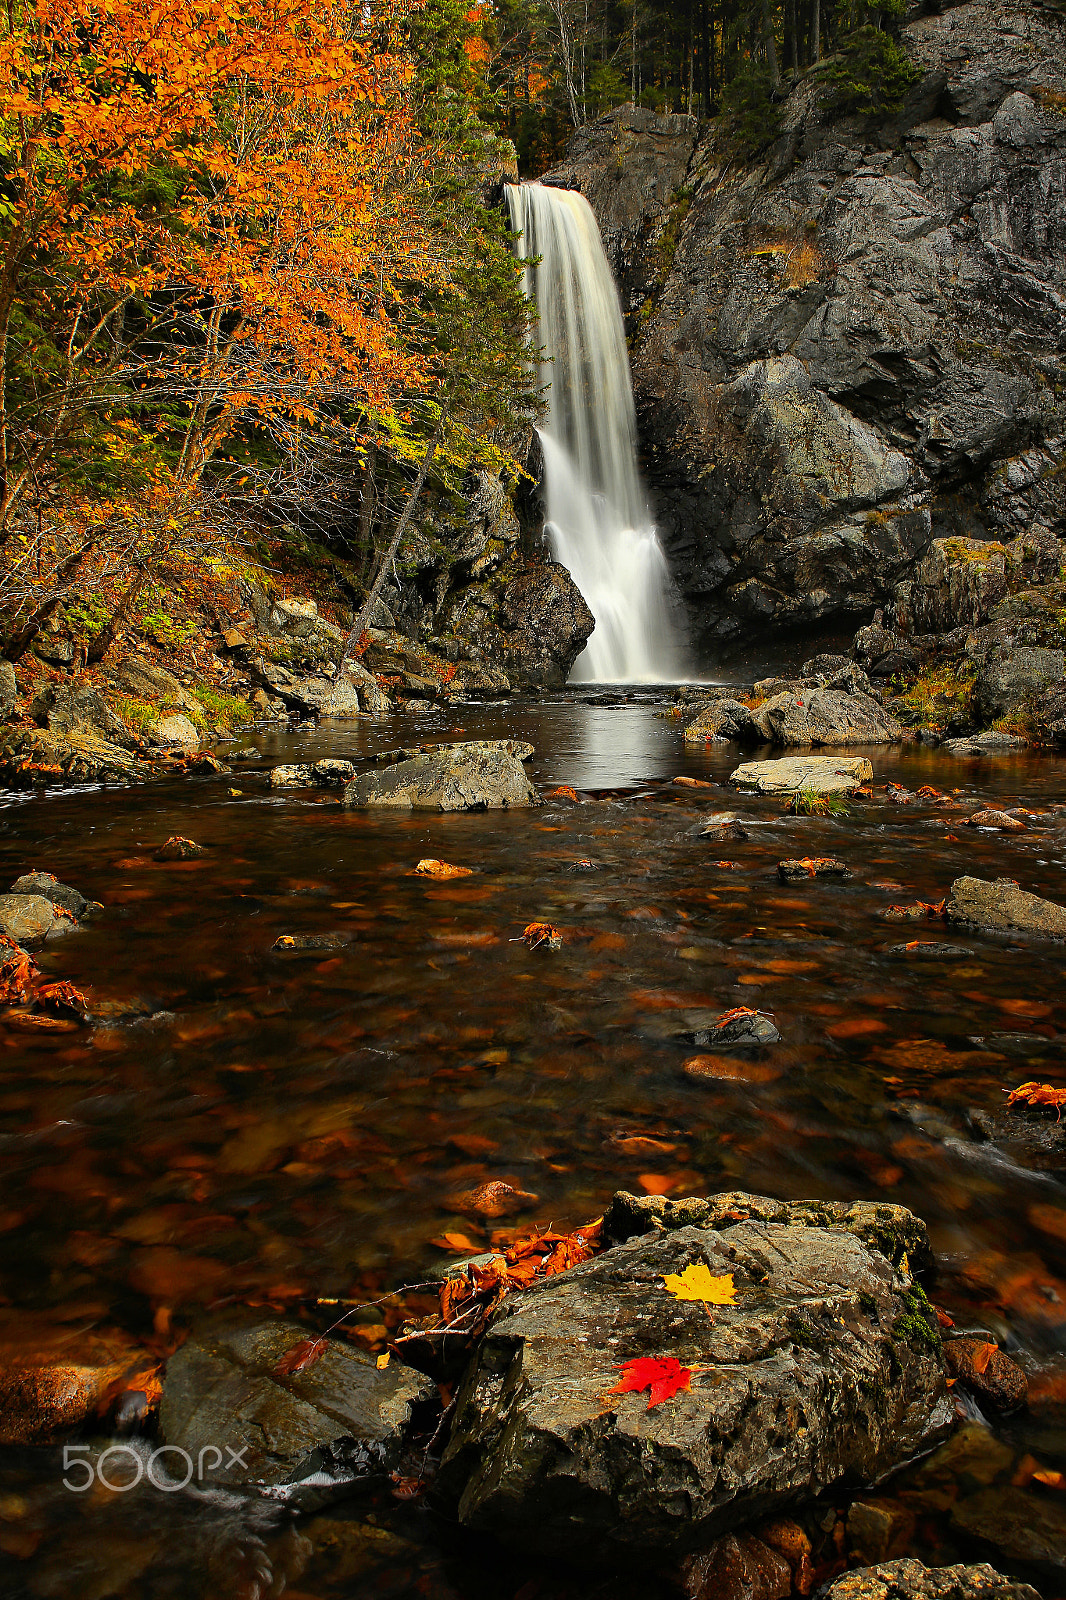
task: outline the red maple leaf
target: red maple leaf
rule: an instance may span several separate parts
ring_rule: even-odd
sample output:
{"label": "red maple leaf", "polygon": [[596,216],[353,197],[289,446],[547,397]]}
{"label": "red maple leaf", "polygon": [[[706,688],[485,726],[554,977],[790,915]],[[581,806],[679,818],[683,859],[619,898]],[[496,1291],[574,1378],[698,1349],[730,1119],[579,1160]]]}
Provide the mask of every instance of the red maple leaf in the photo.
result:
{"label": "red maple leaf", "polygon": [[690,1387],[691,1369],[683,1368],[675,1357],[663,1358],[646,1357],[631,1360],[621,1365],[623,1378],[609,1393],[650,1390],[648,1411],[674,1395],[679,1391]]}

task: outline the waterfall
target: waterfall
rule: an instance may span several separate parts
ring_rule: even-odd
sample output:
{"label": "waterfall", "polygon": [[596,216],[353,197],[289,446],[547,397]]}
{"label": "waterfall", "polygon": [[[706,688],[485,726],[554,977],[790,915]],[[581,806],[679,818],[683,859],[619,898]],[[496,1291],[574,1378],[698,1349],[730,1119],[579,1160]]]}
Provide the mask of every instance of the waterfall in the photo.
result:
{"label": "waterfall", "polygon": [[650,516],[637,464],[635,407],[619,297],[591,207],[580,193],[529,183],[506,186],[506,198],[523,257],[540,259],[525,271],[525,291],[537,307],[542,355],[541,380],[548,388],[548,417],[540,432],[544,462],[545,526],[555,558],[569,570],[596,619],[596,629],[574,667],[573,681],[661,681],[677,677],[681,659],[667,598],[670,574]]}

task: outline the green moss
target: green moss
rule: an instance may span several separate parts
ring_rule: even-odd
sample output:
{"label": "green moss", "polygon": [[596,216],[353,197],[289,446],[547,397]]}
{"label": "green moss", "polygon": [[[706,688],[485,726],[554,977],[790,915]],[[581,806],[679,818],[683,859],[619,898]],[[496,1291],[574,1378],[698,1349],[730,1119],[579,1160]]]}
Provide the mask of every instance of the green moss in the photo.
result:
{"label": "green moss", "polygon": [[939,1355],[942,1351],[942,1340],[935,1313],[922,1289],[917,1285],[913,1285],[901,1296],[906,1309],[894,1322],[892,1332],[895,1340],[913,1345]]}
{"label": "green moss", "polygon": [[201,686],[194,689],[193,693],[205,710],[201,719],[190,708],[189,715],[200,731],[207,725],[229,730],[246,722],[249,716],[249,706],[244,700],[209,687]]}
{"label": "green moss", "polygon": [[116,713],[131,729],[142,734],[154,731],[160,717],[159,708],[137,697],[112,692],[108,697],[109,703]]}

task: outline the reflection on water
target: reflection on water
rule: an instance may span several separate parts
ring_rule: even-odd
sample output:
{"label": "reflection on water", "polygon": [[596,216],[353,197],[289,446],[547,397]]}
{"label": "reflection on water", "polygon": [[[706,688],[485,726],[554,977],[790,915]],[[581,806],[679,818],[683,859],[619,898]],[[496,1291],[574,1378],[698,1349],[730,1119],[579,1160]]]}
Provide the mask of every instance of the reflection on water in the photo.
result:
{"label": "reflection on water", "polygon": [[[982,1138],[982,1119],[999,1115],[1005,1090],[1031,1077],[1066,1085],[1061,949],[950,935],[972,954],[948,965],[890,953],[920,930],[880,919],[890,902],[940,899],[960,872],[1017,878],[1025,888],[1063,900],[1066,824],[1049,806],[1066,793],[1066,763],[1053,758],[964,763],[930,751],[871,751],[877,777],[1046,810],[1023,835],[993,835],[959,825],[965,811],[859,802],[848,819],[788,819],[777,802],[664,784],[674,773],[721,781],[739,758],[731,746],[685,751],[677,725],[644,704],[590,706],[563,695],[556,704],[463,707],[384,725],[255,737],[268,762],[353,754],[429,739],[521,736],[535,744],[534,778],[602,795],[525,814],[450,816],[345,814],[332,795],[271,794],[261,773],[11,804],[0,816],[4,883],[33,866],[52,870],[107,906],[106,916],[43,953],[45,968],[88,989],[98,1024],[91,1032],[29,1035],[0,1024],[0,1219],[4,1266],[2,1328],[118,1328],[143,1341],[228,1296],[291,1305],[305,1295],[372,1297],[443,1259],[431,1241],[454,1229],[488,1246],[532,1222],[578,1224],[598,1214],[616,1187],[696,1192],[738,1187],[787,1197],[883,1197],[927,1218],[941,1265],[935,1295],[961,1326],[985,1326],[1022,1355],[1035,1379],[1032,1411],[996,1433],[999,1464],[986,1482],[1007,1483],[1025,1454],[1062,1468],[1066,1385],[1066,1219],[1060,1170],[1033,1170],[1023,1149]],[[573,1579],[466,1544],[422,1509],[380,1499],[277,1530],[240,1508],[216,1503],[194,1540],[182,1497],[69,1498],[54,1453],[0,1456],[0,1548],[16,1557],[17,1594],[255,1593],[256,1552],[300,1594],[449,1595],[564,1595]],[[783,1042],[718,1079],[686,1076],[682,1011],[741,1004],[773,1011]],[[503,1228],[458,1214],[445,1197],[498,1177],[540,1197],[528,1214]],[[915,1527],[914,1550],[970,1553],[936,1481]],[[783,855],[843,855],[853,879],[781,886],[774,866]],[[728,805],[745,817],[750,839],[721,847],[694,836],[703,813]],[[300,957],[272,951],[281,933],[346,933],[348,947]],[[563,950],[550,957],[514,942],[526,921],[544,918],[564,930]],[[209,847],[202,860],[157,864],[150,851],[174,831]],[[473,878],[435,883],[410,876],[424,854],[477,868]],[[662,1155],[631,1154],[621,1141],[634,1132],[659,1136]]]}

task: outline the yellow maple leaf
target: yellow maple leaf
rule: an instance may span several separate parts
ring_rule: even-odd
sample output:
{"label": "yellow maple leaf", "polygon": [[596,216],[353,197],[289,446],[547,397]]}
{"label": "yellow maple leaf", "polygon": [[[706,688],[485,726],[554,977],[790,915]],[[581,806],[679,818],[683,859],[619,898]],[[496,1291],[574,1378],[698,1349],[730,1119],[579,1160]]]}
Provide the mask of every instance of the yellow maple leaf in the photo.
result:
{"label": "yellow maple leaf", "polygon": [[732,1273],[716,1276],[712,1274],[705,1263],[690,1263],[680,1275],[672,1274],[664,1275],[665,1289],[681,1301],[699,1301],[709,1304],[722,1305],[735,1304],[735,1291]]}

